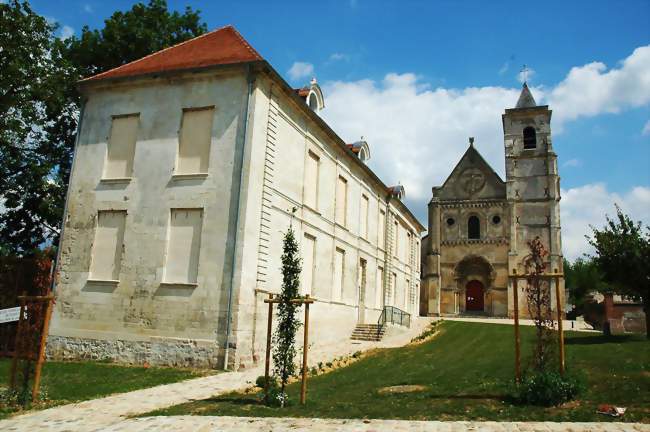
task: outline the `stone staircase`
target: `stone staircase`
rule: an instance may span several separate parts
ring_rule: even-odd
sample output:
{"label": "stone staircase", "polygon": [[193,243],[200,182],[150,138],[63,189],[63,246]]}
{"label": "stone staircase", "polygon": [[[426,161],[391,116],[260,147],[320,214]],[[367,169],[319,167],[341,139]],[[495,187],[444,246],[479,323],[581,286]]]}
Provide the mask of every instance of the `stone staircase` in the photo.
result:
{"label": "stone staircase", "polygon": [[357,324],[352,334],[351,338],[352,340],[367,341],[374,341],[376,342],[381,340],[386,330],[385,326],[376,324]]}

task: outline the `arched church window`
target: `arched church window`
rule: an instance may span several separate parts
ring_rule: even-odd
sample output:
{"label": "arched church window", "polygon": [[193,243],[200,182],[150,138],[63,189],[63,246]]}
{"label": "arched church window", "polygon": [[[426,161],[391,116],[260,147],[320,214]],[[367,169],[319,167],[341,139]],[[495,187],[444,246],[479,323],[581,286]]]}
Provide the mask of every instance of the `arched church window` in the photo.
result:
{"label": "arched church window", "polygon": [[478,217],[476,216],[471,216],[468,220],[468,239],[480,239],[480,221]]}
{"label": "arched church window", "polygon": [[524,149],[532,149],[536,148],[536,132],[534,128],[530,126],[528,126],[523,130],[524,144]]}

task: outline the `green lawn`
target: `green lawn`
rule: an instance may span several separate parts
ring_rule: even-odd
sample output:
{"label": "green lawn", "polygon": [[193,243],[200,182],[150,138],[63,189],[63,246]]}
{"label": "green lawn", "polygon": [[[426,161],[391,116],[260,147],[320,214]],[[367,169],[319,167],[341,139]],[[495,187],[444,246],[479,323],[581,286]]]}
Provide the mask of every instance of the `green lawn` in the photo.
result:
{"label": "green lawn", "polygon": [[[43,369],[42,384],[42,391],[47,400],[36,404],[34,408],[44,408],[67,403],[92,399],[116,393],[121,393],[180,381],[205,375],[205,372],[181,369],[165,368],[151,368],[120,366],[108,363],[90,362],[46,362]],[[5,386],[8,381],[11,361],[6,359],[0,359],[0,391],[4,391]],[[0,419],[11,415],[17,409],[6,406],[0,399]]]}
{"label": "green lawn", "polygon": [[[379,418],[449,420],[538,420],[561,421],[605,421],[613,419],[594,413],[598,404],[609,403],[627,407],[628,411],[622,420],[650,422],[650,343],[640,336],[606,337],[596,333],[566,332],[567,368],[583,375],[589,387],[578,400],[557,408],[517,406],[510,402],[508,393],[513,374],[513,326],[459,322],[444,322],[439,335],[429,342],[400,348],[380,350],[347,367],[310,379],[306,406],[296,404],[284,409],[266,407],[259,402],[259,394],[234,393],[180,405],[154,412],[148,415],[175,415],[186,414],[209,415],[316,417],[327,418]],[[428,389],[419,393],[379,394],[378,390],[383,387],[404,384],[424,385]],[[522,329],[523,353],[530,351],[532,328],[526,326]],[[289,389],[291,400],[298,401],[299,383],[293,383]]]}

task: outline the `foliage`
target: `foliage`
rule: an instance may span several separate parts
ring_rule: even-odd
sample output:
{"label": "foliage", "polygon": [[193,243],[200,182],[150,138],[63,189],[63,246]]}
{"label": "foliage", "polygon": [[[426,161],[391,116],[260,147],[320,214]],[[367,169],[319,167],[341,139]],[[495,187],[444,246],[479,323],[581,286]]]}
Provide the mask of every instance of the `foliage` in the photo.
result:
{"label": "foliage", "polygon": [[[301,258],[299,257],[298,244],[292,227],[289,228],[284,237],[283,244],[282,265],[283,282],[277,309],[278,324],[273,337],[273,351],[274,373],[279,382],[280,395],[272,395],[280,401],[280,406],[285,406],[288,400],[285,390],[288,380],[296,371],[294,360],[296,353],[295,342],[297,330],[301,325],[296,315],[300,306],[290,301],[299,297],[299,279],[301,271]],[[271,400],[271,395],[267,395],[267,400]]]}
{"label": "foliage", "polygon": [[0,98],[0,208],[4,207],[0,213],[0,252],[4,255],[12,254],[21,255],[29,254],[44,242],[55,240],[58,234],[65,191],[64,173],[68,169],[71,149],[65,141],[60,129],[63,117],[72,118],[72,124],[68,126],[73,130],[76,119],[64,89],[74,85],[75,75],[74,68],[64,57],[60,49],[62,42],[53,36],[58,27],[32,11],[28,3],[14,0],[7,3],[0,3]]}
{"label": "foliage", "polygon": [[554,332],[553,328],[554,322],[552,313],[550,285],[541,278],[546,268],[545,259],[548,253],[537,236],[534,240],[527,242],[531,253],[525,257],[523,261],[527,277],[526,297],[529,313],[534,323],[536,331],[536,337],[532,359],[532,366],[535,371],[541,372],[547,369],[551,360],[554,344]]}
{"label": "foliage", "polygon": [[615,292],[643,301],[643,308],[646,315],[646,337],[650,339],[650,312],[650,226],[643,227],[641,222],[635,222],[617,206],[617,216],[613,219],[607,218],[607,224],[601,230],[592,227],[593,235],[589,241],[596,251],[594,261],[602,273],[606,281],[613,285]]}
{"label": "foliage", "polygon": [[[594,411],[597,405],[605,402],[628,408],[624,418],[615,421],[650,422],[650,378],[649,371],[650,345],[643,337],[632,335],[607,337],[595,332],[566,332],[566,354],[573,371],[583,371],[586,387],[574,404],[551,408],[513,403],[512,386],[514,350],[512,325],[462,322],[446,320],[438,336],[421,344],[411,344],[397,348],[378,349],[367,352],[357,362],[310,379],[308,389],[309,395],[306,405],[294,404],[280,410],[266,406],[255,396],[242,392],[224,394],[158,411],[155,415],[208,415],[253,417],[352,418],[420,420],[543,421],[610,421]],[[402,384],[427,386],[428,391],[388,395],[377,394],[380,388]],[[521,326],[522,361],[528,361],[535,336],[534,326]],[[297,381],[287,386],[287,392],[292,399],[299,398],[301,383]]]}
{"label": "foliage", "polygon": [[183,14],[168,11],[165,0],[151,0],[146,6],[139,2],[126,12],[116,12],[106,21],[103,29],[94,30],[84,27],[80,38],[72,37],[64,40],[54,37],[58,27],[33,12],[28,3],[14,0],[8,3],[0,3],[0,166],[0,207],[5,206],[0,213],[0,255],[27,255],[44,244],[57,244],[70,170],[78,120],[82,103],[76,84],[80,78],[102,72],[204,33],[207,25],[200,23],[199,11],[194,11],[188,7]]}
{"label": "foliage", "polygon": [[567,375],[563,376],[557,372],[551,371],[543,371],[530,374],[523,377],[521,382],[517,387],[515,391],[515,400],[519,403],[528,405],[549,406],[556,406],[569,401],[575,399],[584,387],[582,383],[578,378]]}
{"label": "foliage", "polygon": [[607,292],[611,290],[611,286],[605,282],[602,274],[593,257],[577,258],[572,264],[564,259],[564,268],[565,284],[569,292],[569,300],[575,307],[575,315],[582,315],[585,307],[590,301],[590,294],[593,292]]}

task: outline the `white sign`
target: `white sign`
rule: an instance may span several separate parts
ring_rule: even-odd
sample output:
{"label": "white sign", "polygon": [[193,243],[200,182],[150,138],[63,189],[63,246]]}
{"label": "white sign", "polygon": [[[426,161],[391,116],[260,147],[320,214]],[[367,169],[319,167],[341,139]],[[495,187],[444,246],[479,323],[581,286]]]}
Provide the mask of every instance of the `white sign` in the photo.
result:
{"label": "white sign", "polygon": [[4,323],[17,321],[19,320],[20,312],[20,307],[13,307],[15,308],[4,309],[0,310],[0,323]]}

